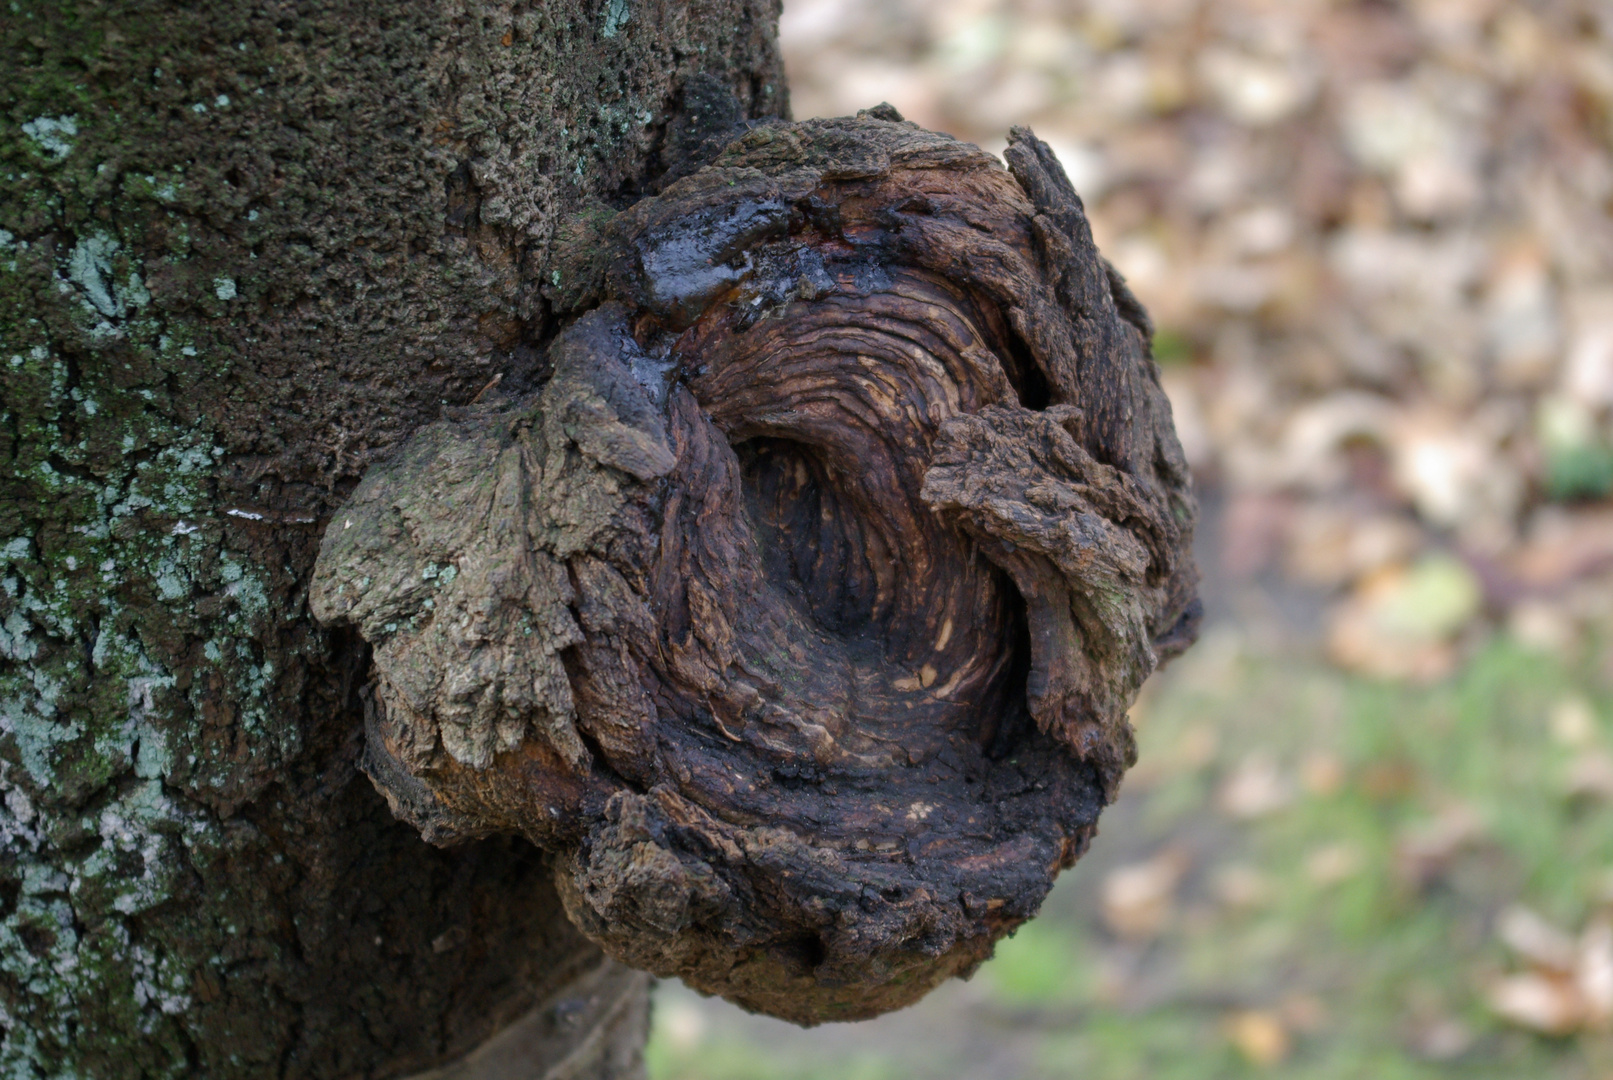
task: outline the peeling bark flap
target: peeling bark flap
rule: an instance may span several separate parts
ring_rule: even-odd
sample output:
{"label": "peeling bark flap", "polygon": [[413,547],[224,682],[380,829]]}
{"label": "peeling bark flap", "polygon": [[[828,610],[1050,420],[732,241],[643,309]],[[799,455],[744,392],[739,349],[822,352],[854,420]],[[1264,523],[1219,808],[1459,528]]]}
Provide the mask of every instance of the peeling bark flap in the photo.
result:
{"label": "peeling bark flap", "polygon": [[976,148],[870,113],[864,117],[754,128],[705,167],[606,224],[605,302],[575,322],[552,346],[554,376],[537,395],[422,430],[395,459],[374,469],[326,534],[311,604],[321,620],[353,622],[374,647],[377,694],[368,771],[399,812],[434,840],[515,831],[558,853],[558,885],[572,919],[617,958],[800,1023],[864,1017],[909,1003],[945,977],[974,969],[999,937],[1035,913],[1056,875],[1084,850],[1135,751],[1125,712],[1155,666],[1191,642],[1198,618],[1191,484],[1149,353],[1147,317],[1094,248],[1080,202],[1045,145],[1016,130],[1004,167]]}

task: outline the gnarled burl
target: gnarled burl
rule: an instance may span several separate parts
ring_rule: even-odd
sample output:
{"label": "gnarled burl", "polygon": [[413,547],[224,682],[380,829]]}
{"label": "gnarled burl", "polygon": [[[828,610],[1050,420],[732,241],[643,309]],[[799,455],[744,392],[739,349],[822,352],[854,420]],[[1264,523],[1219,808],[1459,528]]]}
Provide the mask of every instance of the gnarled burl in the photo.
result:
{"label": "gnarled burl", "polygon": [[1151,359],[1146,315],[1094,248],[1081,203],[1046,146],[1019,130],[1001,163],[974,147],[875,114],[751,129],[705,167],[600,225],[577,228],[548,286],[587,310],[551,346],[552,376],[533,398],[481,408],[425,430],[365,479],[324,540],[311,604],[320,619],[355,623],[372,646],[376,678],[366,768],[397,811],[435,842],[513,831],[554,853],[560,891],[572,920],[616,958],[798,1023],[861,1018],[910,1003],[947,976],[973,970],[1001,936],[1034,914],[1057,874],[1082,853],[1135,750],[1125,713],[1146,676],[1192,640],[1197,618],[1190,481]]}

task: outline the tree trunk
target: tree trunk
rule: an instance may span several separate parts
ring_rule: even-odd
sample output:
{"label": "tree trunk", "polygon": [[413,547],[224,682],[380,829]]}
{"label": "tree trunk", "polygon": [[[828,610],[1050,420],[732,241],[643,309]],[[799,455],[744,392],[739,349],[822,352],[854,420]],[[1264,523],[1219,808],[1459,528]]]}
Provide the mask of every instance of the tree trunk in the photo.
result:
{"label": "tree trunk", "polygon": [[353,630],[325,631],[308,616],[307,593],[321,531],[372,460],[495,380],[514,393],[540,385],[558,318],[541,290],[558,224],[591,206],[623,207],[647,190],[710,125],[785,113],[773,0],[601,0],[124,4],[20,0],[1,15],[0,169],[0,665],[0,1072],[13,1077],[211,1077],[498,1076],[540,1060],[555,1077],[631,1075],[644,1025],[644,979],[611,964],[564,919],[541,855],[522,840],[496,837],[438,850],[393,817],[358,768],[370,650]]}

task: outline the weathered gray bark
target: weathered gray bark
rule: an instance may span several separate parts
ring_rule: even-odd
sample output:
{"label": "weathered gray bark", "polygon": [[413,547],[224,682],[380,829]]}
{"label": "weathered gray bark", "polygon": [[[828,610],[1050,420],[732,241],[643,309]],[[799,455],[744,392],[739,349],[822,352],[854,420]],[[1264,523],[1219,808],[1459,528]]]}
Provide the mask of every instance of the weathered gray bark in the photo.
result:
{"label": "weathered gray bark", "polygon": [[442,1067],[486,1043],[456,1076],[522,1045],[595,1076],[631,1072],[642,1027],[642,978],[613,969],[564,921],[540,856],[522,840],[492,839],[438,851],[393,818],[357,767],[369,652],[353,632],[323,632],[307,615],[305,593],[321,530],[372,459],[499,377],[514,390],[537,385],[557,322],[543,293],[558,223],[592,206],[624,206],[651,185],[732,98],[742,119],[785,110],[775,41],[776,0],[376,0],[312,3],[17,1],[0,16],[0,526],[0,1073],[10,1077],[387,1077]]}

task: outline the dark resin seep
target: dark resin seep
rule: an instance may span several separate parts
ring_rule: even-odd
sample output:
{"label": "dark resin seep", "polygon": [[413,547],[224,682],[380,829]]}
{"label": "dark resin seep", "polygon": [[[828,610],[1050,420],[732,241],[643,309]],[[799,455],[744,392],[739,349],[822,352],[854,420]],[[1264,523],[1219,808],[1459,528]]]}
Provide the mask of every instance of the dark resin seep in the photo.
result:
{"label": "dark resin seep", "polygon": [[354,622],[374,648],[376,683],[365,766],[397,811],[435,842],[513,831],[554,852],[560,891],[572,919],[617,958],[800,1023],[864,1017],[905,1004],[985,958],[996,940],[1035,912],[1057,873],[1082,853],[1135,750],[1124,713],[1150,671],[1191,642],[1197,620],[1190,481],[1148,350],[1147,317],[1094,248],[1080,203],[1044,144],[1016,131],[1003,166],[975,148],[907,124],[867,117],[757,128],[730,145],[714,163],[617,216],[573,267],[593,305],[552,346],[553,377],[533,399],[480,409],[425,430],[368,477],[326,533],[312,603],[321,620]]}

